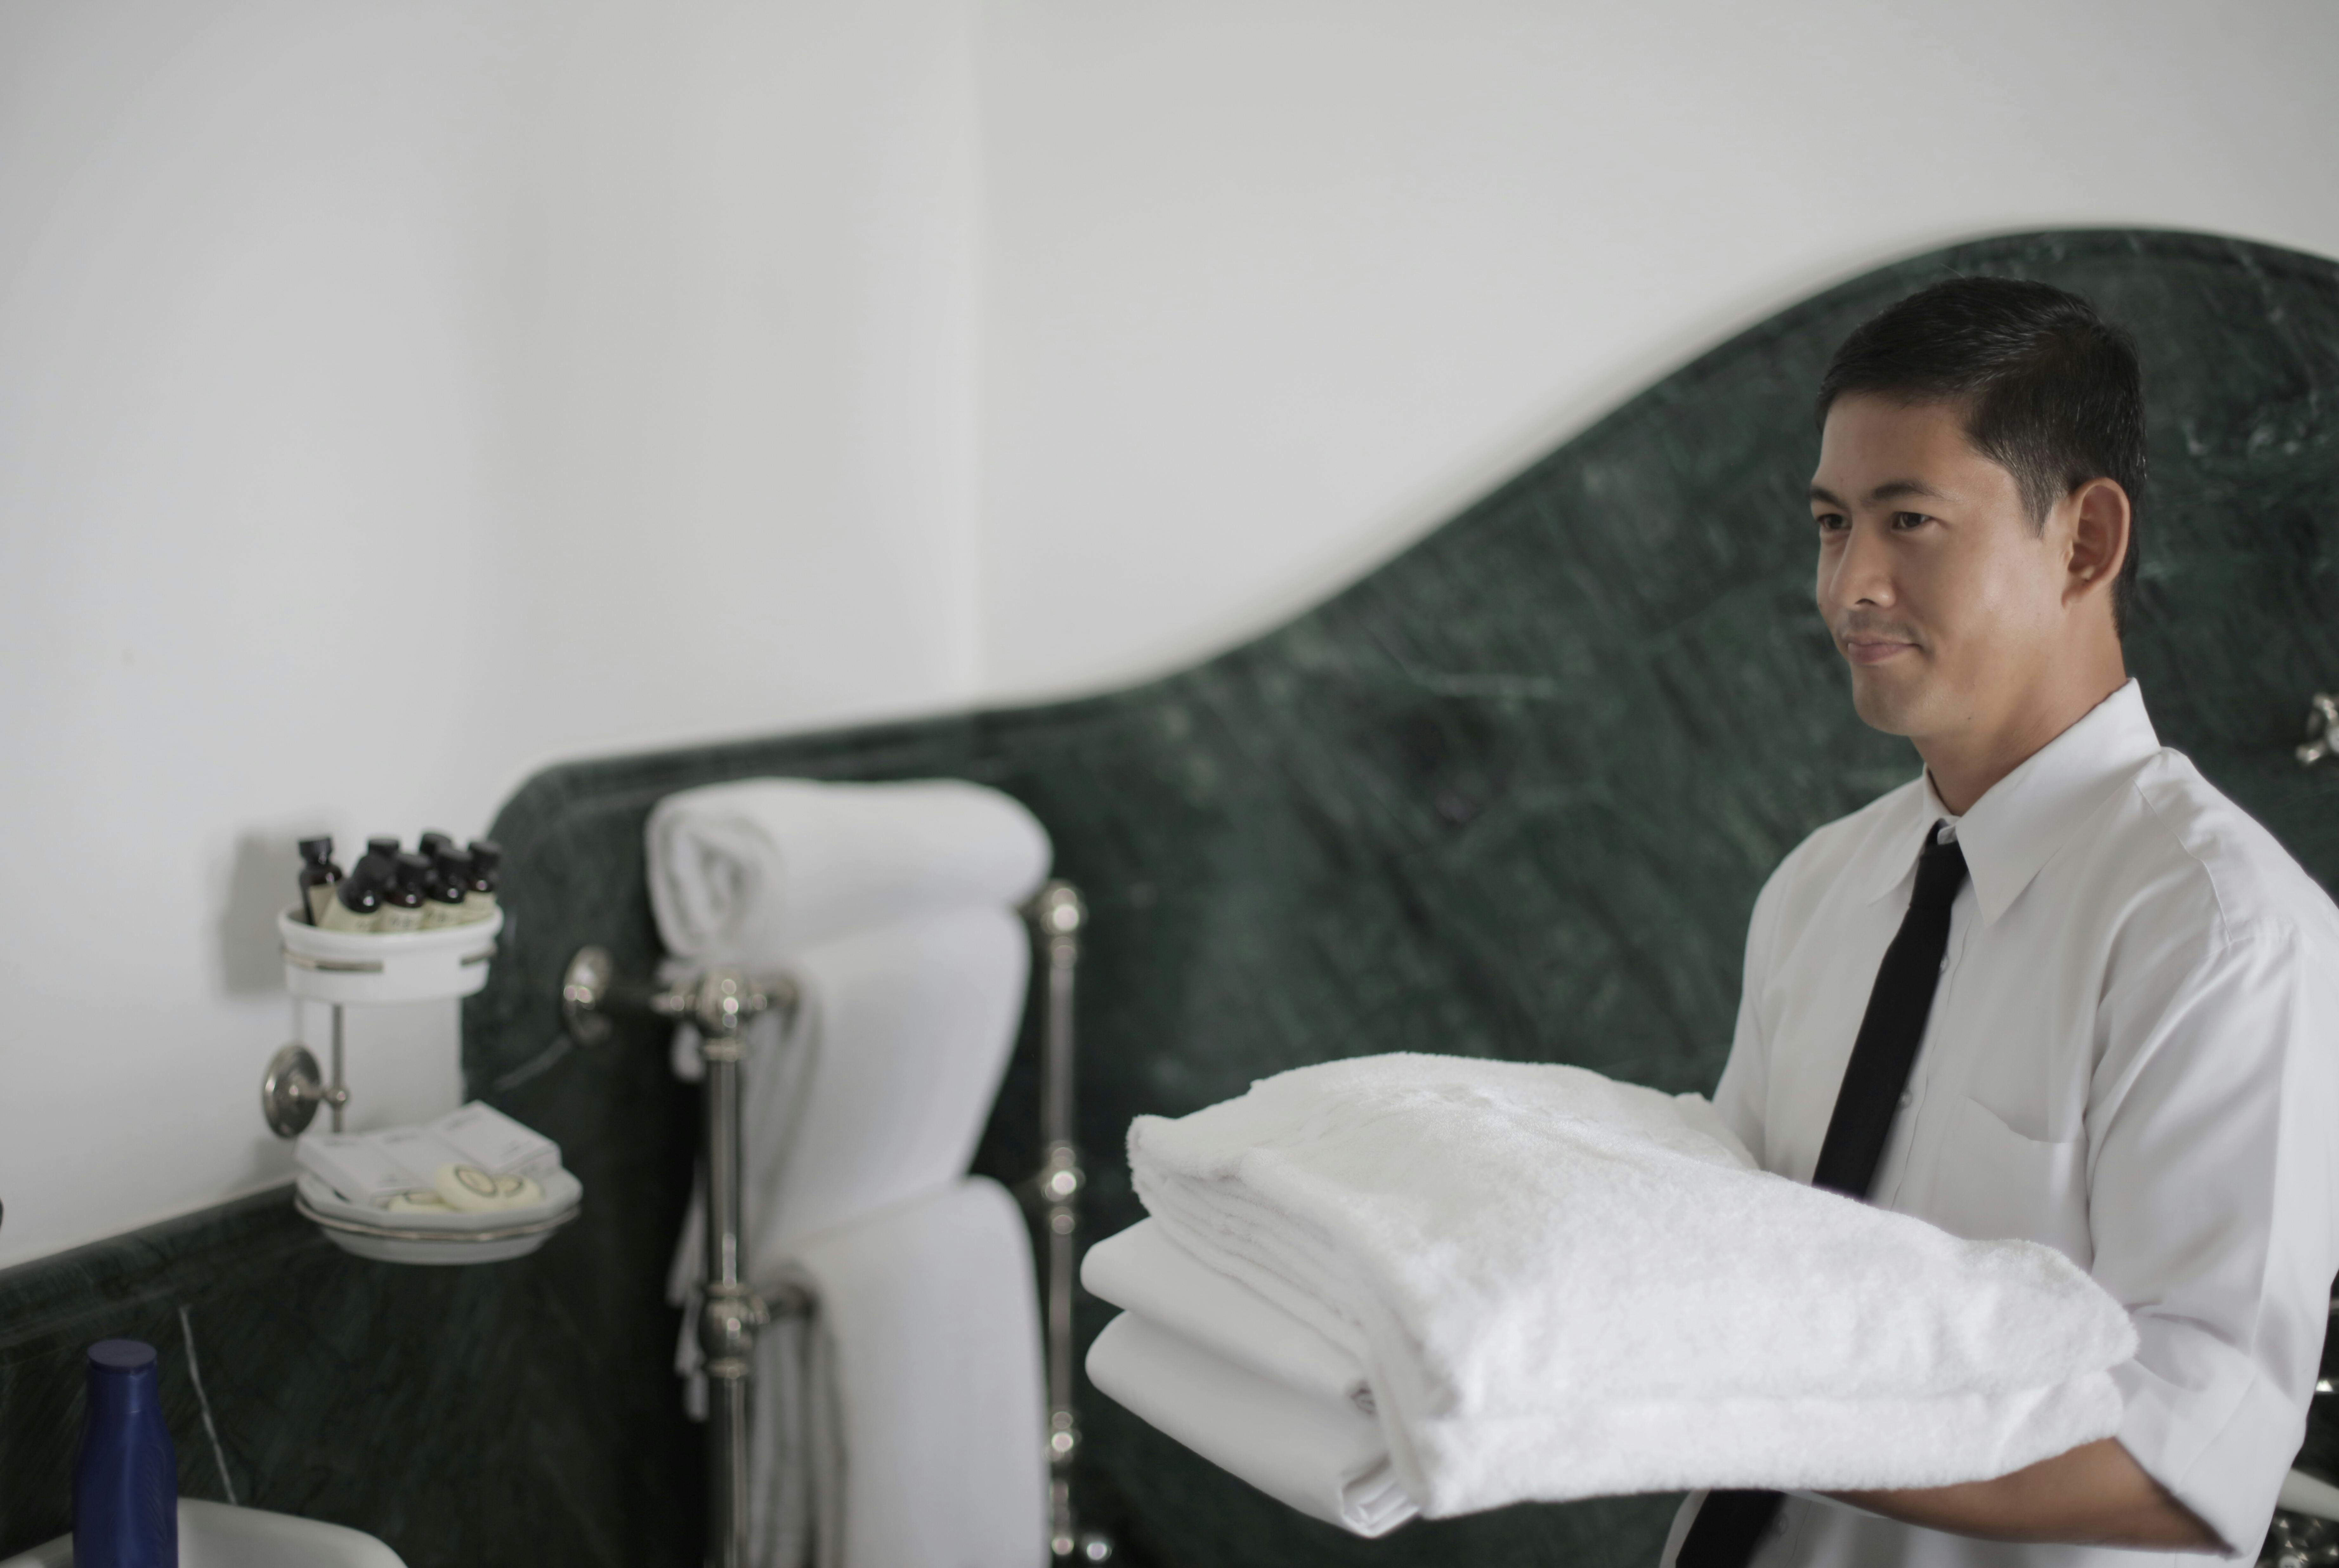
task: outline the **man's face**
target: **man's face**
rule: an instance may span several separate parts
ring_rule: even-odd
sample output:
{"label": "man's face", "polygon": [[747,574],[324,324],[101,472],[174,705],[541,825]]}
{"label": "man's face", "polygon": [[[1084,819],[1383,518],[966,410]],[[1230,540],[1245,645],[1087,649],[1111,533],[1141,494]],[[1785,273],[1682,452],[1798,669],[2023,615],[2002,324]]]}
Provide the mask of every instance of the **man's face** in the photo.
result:
{"label": "man's face", "polygon": [[1811,504],[1819,532],[1817,605],[1850,669],[1856,711],[1873,728],[1918,739],[1999,723],[2036,680],[2060,624],[2065,569],[2058,528],[2035,533],[2013,474],[1970,446],[1958,406],[1934,403],[1909,405],[1873,396],[1848,396],[1833,403],[1826,419]]}

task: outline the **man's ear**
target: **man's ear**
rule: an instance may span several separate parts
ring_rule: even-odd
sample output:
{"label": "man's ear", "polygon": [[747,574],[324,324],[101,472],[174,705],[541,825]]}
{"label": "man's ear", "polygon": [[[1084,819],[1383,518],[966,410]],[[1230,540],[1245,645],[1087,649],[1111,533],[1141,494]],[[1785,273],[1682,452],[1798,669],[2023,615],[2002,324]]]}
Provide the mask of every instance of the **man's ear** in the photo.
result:
{"label": "man's ear", "polygon": [[2100,591],[2107,600],[2126,558],[2132,518],[2131,500],[2117,481],[2099,477],[2081,487],[2068,501],[2075,512],[2064,599],[2068,606]]}

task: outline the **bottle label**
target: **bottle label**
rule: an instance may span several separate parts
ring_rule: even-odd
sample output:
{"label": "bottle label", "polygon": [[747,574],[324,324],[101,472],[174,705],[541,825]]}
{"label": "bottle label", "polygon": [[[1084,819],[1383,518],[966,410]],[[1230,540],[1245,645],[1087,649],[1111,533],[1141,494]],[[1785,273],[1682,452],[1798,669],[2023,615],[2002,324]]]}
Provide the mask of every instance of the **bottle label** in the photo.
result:
{"label": "bottle label", "polygon": [[327,909],[337,904],[337,883],[321,883],[307,888],[307,895],[311,923],[322,927],[329,925]]}
{"label": "bottle label", "polygon": [[350,909],[336,897],[327,901],[316,922],[321,928],[350,932],[372,932],[380,930],[380,912],[360,913]]}
{"label": "bottle label", "polygon": [[465,906],[462,902],[448,903],[434,898],[426,900],[422,912],[421,930],[438,929],[465,923],[467,920]]}
{"label": "bottle label", "polygon": [[420,929],[424,912],[421,909],[398,906],[385,902],[379,913],[374,930],[381,933],[404,932]]}

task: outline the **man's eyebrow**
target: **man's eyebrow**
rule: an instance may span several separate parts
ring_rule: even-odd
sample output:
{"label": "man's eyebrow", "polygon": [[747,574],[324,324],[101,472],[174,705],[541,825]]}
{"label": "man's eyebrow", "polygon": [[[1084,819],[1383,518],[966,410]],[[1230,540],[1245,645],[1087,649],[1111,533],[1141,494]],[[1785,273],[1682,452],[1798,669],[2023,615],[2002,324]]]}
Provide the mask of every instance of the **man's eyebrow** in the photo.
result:
{"label": "man's eyebrow", "polygon": [[[1871,505],[1910,497],[1935,499],[1943,498],[1940,492],[1915,479],[1896,479],[1878,485],[1868,493],[1867,501]],[[1823,486],[1814,484],[1810,488],[1809,499],[1848,510],[1847,503]]]}

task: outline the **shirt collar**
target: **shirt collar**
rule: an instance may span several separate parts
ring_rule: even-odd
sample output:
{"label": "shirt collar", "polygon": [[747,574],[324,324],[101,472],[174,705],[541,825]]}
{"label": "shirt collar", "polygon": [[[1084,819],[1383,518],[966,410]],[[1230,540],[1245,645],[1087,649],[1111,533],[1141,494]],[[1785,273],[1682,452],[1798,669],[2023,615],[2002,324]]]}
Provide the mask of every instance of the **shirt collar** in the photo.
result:
{"label": "shirt collar", "polygon": [[[1962,817],[1955,819],[1983,922],[1992,922],[2007,909],[2091,811],[2137,766],[2160,748],[2146,711],[2139,684],[2133,678],[1993,785]],[[1871,902],[1905,883],[1936,823],[1951,815],[1940,803],[1928,772],[1885,831]]]}

